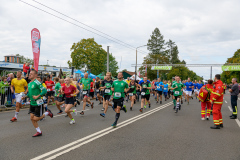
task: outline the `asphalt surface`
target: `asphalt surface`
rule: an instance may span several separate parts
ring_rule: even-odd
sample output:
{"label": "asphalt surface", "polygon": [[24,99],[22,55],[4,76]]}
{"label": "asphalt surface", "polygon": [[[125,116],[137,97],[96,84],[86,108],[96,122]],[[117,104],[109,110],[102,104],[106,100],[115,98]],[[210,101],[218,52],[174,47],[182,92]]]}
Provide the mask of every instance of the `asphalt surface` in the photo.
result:
{"label": "asphalt surface", "polygon": [[[140,160],[142,159],[193,160],[213,159],[220,160],[240,160],[240,140],[239,136],[240,128],[236,120],[230,120],[229,116],[231,112],[228,107],[230,104],[230,98],[229,93],[226,93],[222,110],[224,127],[219,130],[211,130],[209,127],[213,125],[212,116],[209,121],[201,121],[201,109],[200,104],[197,99],[190,100],[190,106],[184,102],[181,110],[176,114],[173,110],[172,100],[163,101],[163,104],[157,104],[152,95],[151,98],[152,107],[145,109],[143,113],[139,112],[141,102],[137,102],[134,106],[133,111],[129,111],[130,102],[125,103],[128,109],[127,113],[121,112],[118,127],[114,129],[110,127],[114,121],[115,113],[110,107],[105,118],[100,116],[102,106],[95,101],[95,105],[94,109],[88,108],[83,117],[79,114],[74,118],[77,124],[69,125],[70,119],[65,117],[64,114],[53,118],[47,117],[45,121],[38,122],[44,136],[33,138],[32,135],[37,133],[30,120],[27,109],[20,111],[17,122],[11,123],[10,120],[14,115],[14,111],[4,112],[0,113],[0,160],[11,159],[21,160],[32,159],[58,159],[62,160],[67,159],[98,159],[102,160],[109,159],[136,159]],[[49,106],[53,113],[57,114],[57,108],[54,106]],[[76,108],[79,112],[82,108],[82,104]]]}

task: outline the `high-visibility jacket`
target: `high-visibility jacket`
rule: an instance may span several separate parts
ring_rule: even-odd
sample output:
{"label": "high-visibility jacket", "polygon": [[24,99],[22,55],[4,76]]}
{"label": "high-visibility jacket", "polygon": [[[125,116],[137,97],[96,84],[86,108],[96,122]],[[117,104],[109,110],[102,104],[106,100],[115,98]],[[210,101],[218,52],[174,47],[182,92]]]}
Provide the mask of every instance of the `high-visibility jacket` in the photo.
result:
{"label": "high-visibility jacket", "polygon": [[212,102],[216,104],[223,104],[223,96],[224,92],[223,94],[224,90],[223,83],[221,80],[216,81],[218,82],[214,82],[214,86],[212,91],[211,94],[210,98],[210,102]]}
{"label": "high-visibility jacket", "polygon": [[202,87],[205,88],[208,92],[209,90],[210,94],[207,98],[206,101],[209,102],[210,101],[210,97],[213,90],[213,85],[209,84],[207,84]]}

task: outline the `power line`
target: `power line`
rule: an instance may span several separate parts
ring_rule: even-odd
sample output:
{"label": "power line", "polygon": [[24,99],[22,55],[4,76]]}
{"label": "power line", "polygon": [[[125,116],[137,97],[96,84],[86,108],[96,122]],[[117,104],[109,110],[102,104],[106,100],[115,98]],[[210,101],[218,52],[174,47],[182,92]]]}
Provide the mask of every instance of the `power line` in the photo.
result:
{"label": "power line", "polygon": [[[39,10],[48,14],[62,20],[78,27],[83,29],[87,31],[95,34],[99,36],[109,40],[125,47],[130,49],[135,50],[136,48],[124,42],[121,41],[106,34],[93,28],[89,26],[87,26],[99,32],[108,36],[121,42],[121,43],[120,43],[105,36],[99,34],[88,29],[78,25],[65,19],[58,16],[47,11],[37,7],[24,1],[20,0],[19,1],[28,5]],[[59,12],[54,10],[54,11],[59,13],[65,16],[67,16]],[[139,52],[147,54],[147,53],[143,51],[139,51]],[[67,17],[72,19],[76,21],[78,20],[76,20],[68,16]],[[80,23],[83,24],[82,22],[77,21]],[[86,27],[87,25],[84,24]],[[124,43],[125,44],[121,44],[123,43]],[[123,45],[126,44],[128,45]],[[50,7],[49,8],[50,10]]]}

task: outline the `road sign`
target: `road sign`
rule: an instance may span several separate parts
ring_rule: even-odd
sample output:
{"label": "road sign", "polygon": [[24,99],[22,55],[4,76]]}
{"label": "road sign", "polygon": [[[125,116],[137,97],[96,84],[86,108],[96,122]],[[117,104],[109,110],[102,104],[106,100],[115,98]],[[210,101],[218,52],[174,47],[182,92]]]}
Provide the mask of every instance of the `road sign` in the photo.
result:
{"label": "road sign", "polygon": [[172,70],[172,66],[152,66],[151,69],[154,70]]}

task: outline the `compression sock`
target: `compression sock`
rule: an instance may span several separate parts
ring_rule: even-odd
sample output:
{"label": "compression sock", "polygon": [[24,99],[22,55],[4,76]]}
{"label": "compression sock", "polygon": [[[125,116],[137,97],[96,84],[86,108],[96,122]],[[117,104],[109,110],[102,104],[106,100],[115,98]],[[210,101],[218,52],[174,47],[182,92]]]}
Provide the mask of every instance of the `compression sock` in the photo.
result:
{"label": "compression sock", "polygon": [[176,101],[177,100],[173,99],[174,106],[176,106]]}
{"label": "compression sock", "polygon": [[115,122],[116,124],[120,116],[120,113],[116,113],[115,120]]}

